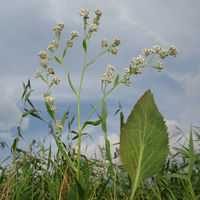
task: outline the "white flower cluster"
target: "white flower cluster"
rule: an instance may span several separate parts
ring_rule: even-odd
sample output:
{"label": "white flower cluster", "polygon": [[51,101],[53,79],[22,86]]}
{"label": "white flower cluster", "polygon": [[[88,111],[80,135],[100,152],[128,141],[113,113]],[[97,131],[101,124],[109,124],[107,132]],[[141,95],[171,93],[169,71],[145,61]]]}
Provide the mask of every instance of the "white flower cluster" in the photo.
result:
{"label": "white flower cluster", "polygon": [[47,68],[47,66],[49,63],[49,59],[46,52],[44,51],[39,51],[38,55],[41,61],[40,64],[42,67]]}
{"label": "white flower cluster", "polygon": [[36,71],[35,74],[35,78],[41,77],[42,75],[42,69],[40,69]]}
{"label": "white flower cluster", "polygon": [[158,61],[157,65],[153,66],[158,72],[161,72],[163,68],[164,65],[162,61]]}
{"label": "white flower cluster", "polygon": [[116,55],[118,52],[118,48],[115,48],[121,44],[121,40],[120,39],[116,37],[116,38],[113,39],[114,41],[112,45],[108,48],[108,52],[110,52],[114,55]]}
{"label": "white flower cluster", "polygon": [[115,68],[113,65],[108,65],[107,68],[107,73],[104,73],[101,77],[102,82],[105,86],[106,85],[112,82],[113,78],[114,78],[114,74]]}
{"label": "white flower cluster", "polygon": [[69,39],[66,43],[67,47],[73,47],[73,39],[79,37],[79,33],[76,31],[72,31],[70,32],[71,38],[72,39]]}
{"label": "white flower cluster", "polygon": [[54,51],[54,49],[57,49],[59,45],[57,41],[53,40],[55,41],[50,42],[52,43],[47,47],[47,51],[48,49],[52,54]]}
{"label": "white flower cluster", "polygon": [[178,52],[177,48],[173,45],[170,46],[168,51],[169,55],[175,56],[179,53]]}
{"label": "white flower cluster", "polygon": [[132,67],[134,75],[135,74],[141,74],[142,73],[142,69],[147,63],[146,58],[144,56],[140,55],[138,56],[133,58],[131,62],[133,65]]}
{"label": "white flower cluster", "polygon": [[53,27],[53,31],[54,31],[56,36],[59,37],[60,37],[62,31],[64,27],[64,24],[58,24],[58,25]]}
{"label": "white flower cluster", "polygon": [[88,24],[89,32],[95,32],[93,31],[97,32],[98,28],[98,26],[94,23],[90,24]]}
{"label": "white flower cluster", "polygon": [[73,39],[77,37],[79,37],[79,33],[76,31],[71,31],[70,33],[72,38],[70,39]]}
{"label": "white flower cluster", "polygon": [[90,18],[89,17],[89,10],[85,8],[82,8],[79,12],[80,16],[84,17],[86,19]]}
{"label": "white flower cluster", "polygon": [[45,98],[45,102],[46,102],[51,106],[54,104],[56,100],[54,96],[46,95]]}
{"label": "white flower cluster", "polygon": [[55,76],[54,76],[52,80],[52,83],[55,83],[57,86],[59,84],[61,80],[60,79],[59,77]]}
{"label": "white flower cluster", "polygon": [[123,83],[127,86],[130,86],[131,83],[130,78],[130,72],[129,68],[125,68],[123,71],[124,77],[124,79],[122,83]]}

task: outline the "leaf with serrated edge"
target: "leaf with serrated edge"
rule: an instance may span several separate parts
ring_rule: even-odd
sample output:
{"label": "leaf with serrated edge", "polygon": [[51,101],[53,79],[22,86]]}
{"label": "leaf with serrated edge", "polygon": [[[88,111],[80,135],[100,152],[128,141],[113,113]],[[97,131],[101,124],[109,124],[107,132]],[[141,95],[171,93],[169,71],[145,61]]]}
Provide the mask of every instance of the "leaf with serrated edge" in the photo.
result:
{"label": "leaf with serrated edge", "polygon": [[124,125],[121,130],[120,139],[120,156],[123,166],[128,172],[131,178],[132,182],[132,193],[131,197],[133,198],[137,187],[141,181],[147,178],[151,177],[157,173],[159,173],[165,162],[169,151],[168,144],[168,134],[166,125],[162,116],[158,110],[153,97],[150,88],[137,102],[129,116],[127,121]]}

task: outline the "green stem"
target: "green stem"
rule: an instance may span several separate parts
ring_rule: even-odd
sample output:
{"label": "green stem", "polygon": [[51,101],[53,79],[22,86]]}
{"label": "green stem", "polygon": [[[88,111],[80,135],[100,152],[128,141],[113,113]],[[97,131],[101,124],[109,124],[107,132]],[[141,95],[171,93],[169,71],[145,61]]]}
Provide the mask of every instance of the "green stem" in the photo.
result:
{"label": "green stem", "polygon": [[[123,82],[124,78],[120,81],[114,86],[106,93],[104,95],[96,105],[91,112],[85,121],[85,123],[89,120],[92,115],[98,107],[106,97],[106,96],[112,92],[113,89],[114,91],[115,87],[116,87],[121,83]],[[81,129],[81,132],[83,130],[84,126],[84,124]]]}

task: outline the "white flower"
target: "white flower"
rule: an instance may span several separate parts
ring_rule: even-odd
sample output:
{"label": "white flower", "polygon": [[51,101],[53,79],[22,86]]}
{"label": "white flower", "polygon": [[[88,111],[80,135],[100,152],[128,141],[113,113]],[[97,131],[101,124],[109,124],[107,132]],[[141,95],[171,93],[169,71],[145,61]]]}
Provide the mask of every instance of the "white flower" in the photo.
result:
{"label": "white flower", "polygon": [[64,24],[58,24],[58,25],[53,27],[53,31],[54,31],[57,37],[60,37],[61,31],[63,30],[64,26]]}
{"label": "white flower", "polygon": [[53,45],[51,44],[47,47],[47,51],[48,50],[52,53],[53,53],[54,49]]}
{"label": "white flower", "polygon": [[53,105],[54,104],[56,100],[55,97],[51,96],[46,96],[45,99],[45,103],[46,101],[49,105]]}
{"label": "white flower", "polygon": [[95,24],[93,23],[88,25],[90,33],[91,32],[93,32],[93,31],[97,32],[98,28],[99,27]]}
{"label": "white flower", "polygon": [[115,71],[115,67],[112,65],[108,65],[107,68],[108,73],[113,73]]}
{"label": "white flower", "polygon": [[138,56],[133,58],[131,62],[132,62],[132,64],[137,66],[138,65],[144,66],[147,62],[146,63],[146,58],[144,56],[140,55]]}
{"label": "white flower", "polygon": [[164,63],[163,65],[162,61],[158,61],[157,66],[156,64],[155,69],[159,72],[161,72],[162,68],[163,70]]}
{"label": "white flower", "polygon": [[73,39],[79,36],[79,33],[76,31],[71,31],[70,33],[72,37],[72,39]]}
{"label": "white flower", "polygon": [[131,82],[129,76],[127,77],[128,76],[124,76],[124,79],[122,83],[123,83],[127,86],[130,86]]}
{"label": "white flower", "polygon": [[106,84],[111,83],[112,79],[111,81],[111,78],[108,73],[104,73],[101,77],[101,79],[103,83],[103,84],[108,85]]}
{"label": "white flower", "polygon": [[119,46],[121,43],[120,39],[118,38],[114,38],[114,41],[113,46]]}
{"label": "white flower", "polygon": [[55,74],[53,67],[49,67],[47,70],[48,73],[53,75],[54,74]]}
{"label": "white flower", "polygon": [[57,120],[55,124],[57,130],[58,128],[60,131],[64,128],[63,127],[60,120]]}
{"label": "white flower", "polygon": [[115,55],[118,53],[118,49],[116,48],[112,48],[111,51],[112,54]]}
{"label": "white flower", "polygon": [[54,76],[52,80],[52,82],[56,84],[57,86],[59,84],[61,80],[60,79],[59,77],[55,76]]}
{"label": "white flower", "polygon": [[147,48],[145,48],[142,50],[145,55],[146,56],[147,56],[151,54],[153,54],[153,49]]}
{"label": "white flower", "polygon": [[160,46],[158,45],[154,45],[153,48],[155,52],[160,54],[164,49]]}
{"label": "white flower", "polygon": [[95,9],[95,14],[99,17],[103,16],[102,15],[102,11],[98,9]]}
{"label": "white flower", "polygon": [[85,8],[81,9],[79,12],[80,16],[82,16],[87,19],[89,18],[89,10]]}
{"label": "white flower", "polygon": [[46,68],[49,63],[49,58],[47,57],[43,59],[42,59],[40,63],[41,66],[45,68]]}
{"label": "white flower", "polygon": [[51,45],[56,49],[57,49],[59,45],[57,41],[56,42],[55,40],[51,42]]}
{"label": "white flower", "polygon": [[38,70],[35,72],[35,78],[41,77],[42,71],[42,69]]}
{"label": "white flower", "polygon": [[176,56],[178,53],[178,51],[176,47],[172,45],[168,48],[170,49],[168,51],[169,55],[171,55]]}
{"label": "white flower", "polygon": [[123,71],[124,75],[129,75],[130,70],[128,69],[130,68],[125,68]]}
{"label": "white flower", "polygon": [[141,74],[142,72],[142,68],[140,67],[133,67],[133,70],[134,74]]}
{"label": "white flower", "polygon": [[48,54],[44,51],[40,50],[38,54],[38,55],[40,58],[41,59],[46,59],[47,55]]}

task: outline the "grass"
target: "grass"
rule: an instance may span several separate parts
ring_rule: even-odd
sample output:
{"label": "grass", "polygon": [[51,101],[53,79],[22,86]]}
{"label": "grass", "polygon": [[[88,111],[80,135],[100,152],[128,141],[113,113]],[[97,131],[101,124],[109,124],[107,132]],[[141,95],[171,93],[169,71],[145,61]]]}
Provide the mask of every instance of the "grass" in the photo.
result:
{"label": "grass", "polygon": [[[52,147],[45,149],[43,144],[35,141],[30,144],[29,149],[25,150],[17,148],[13,156],[14,162],[1,168],[0,179],[0,199],[3,200],[46,199],[50,200],[63,199],[76,199],[76,189],[78,186],[78,191],[81,199],[91,199],[95,200],[104,199],[110,199],[114,200],[121,199],[129,199],[131,192],[131,180],[127,173],[119,162],[112,163],[112,170],[107,162],[103,159],[97,159],[87,158],[86,155],[81,155],[81,161],[80,180],[77,181],[75,174],[68,165],[66,159],[58,149],[56,155],[52,154]],[[161,172],[149,179],[143,181],[138,188],[134,199],[160,199],[165,200],[174,199],[181,200],[200,199],[200,151],[199,146],[192,148],[199,142],[200,136],[199,127],[191,127],[191,136],[187,146],[176,147],[173,154],[170,154],[166,163]],[[76,163],[77,159],[77,153],[72,149],[67,148],[71,159]],[[103,147],[101,152],[105,154]]]}

